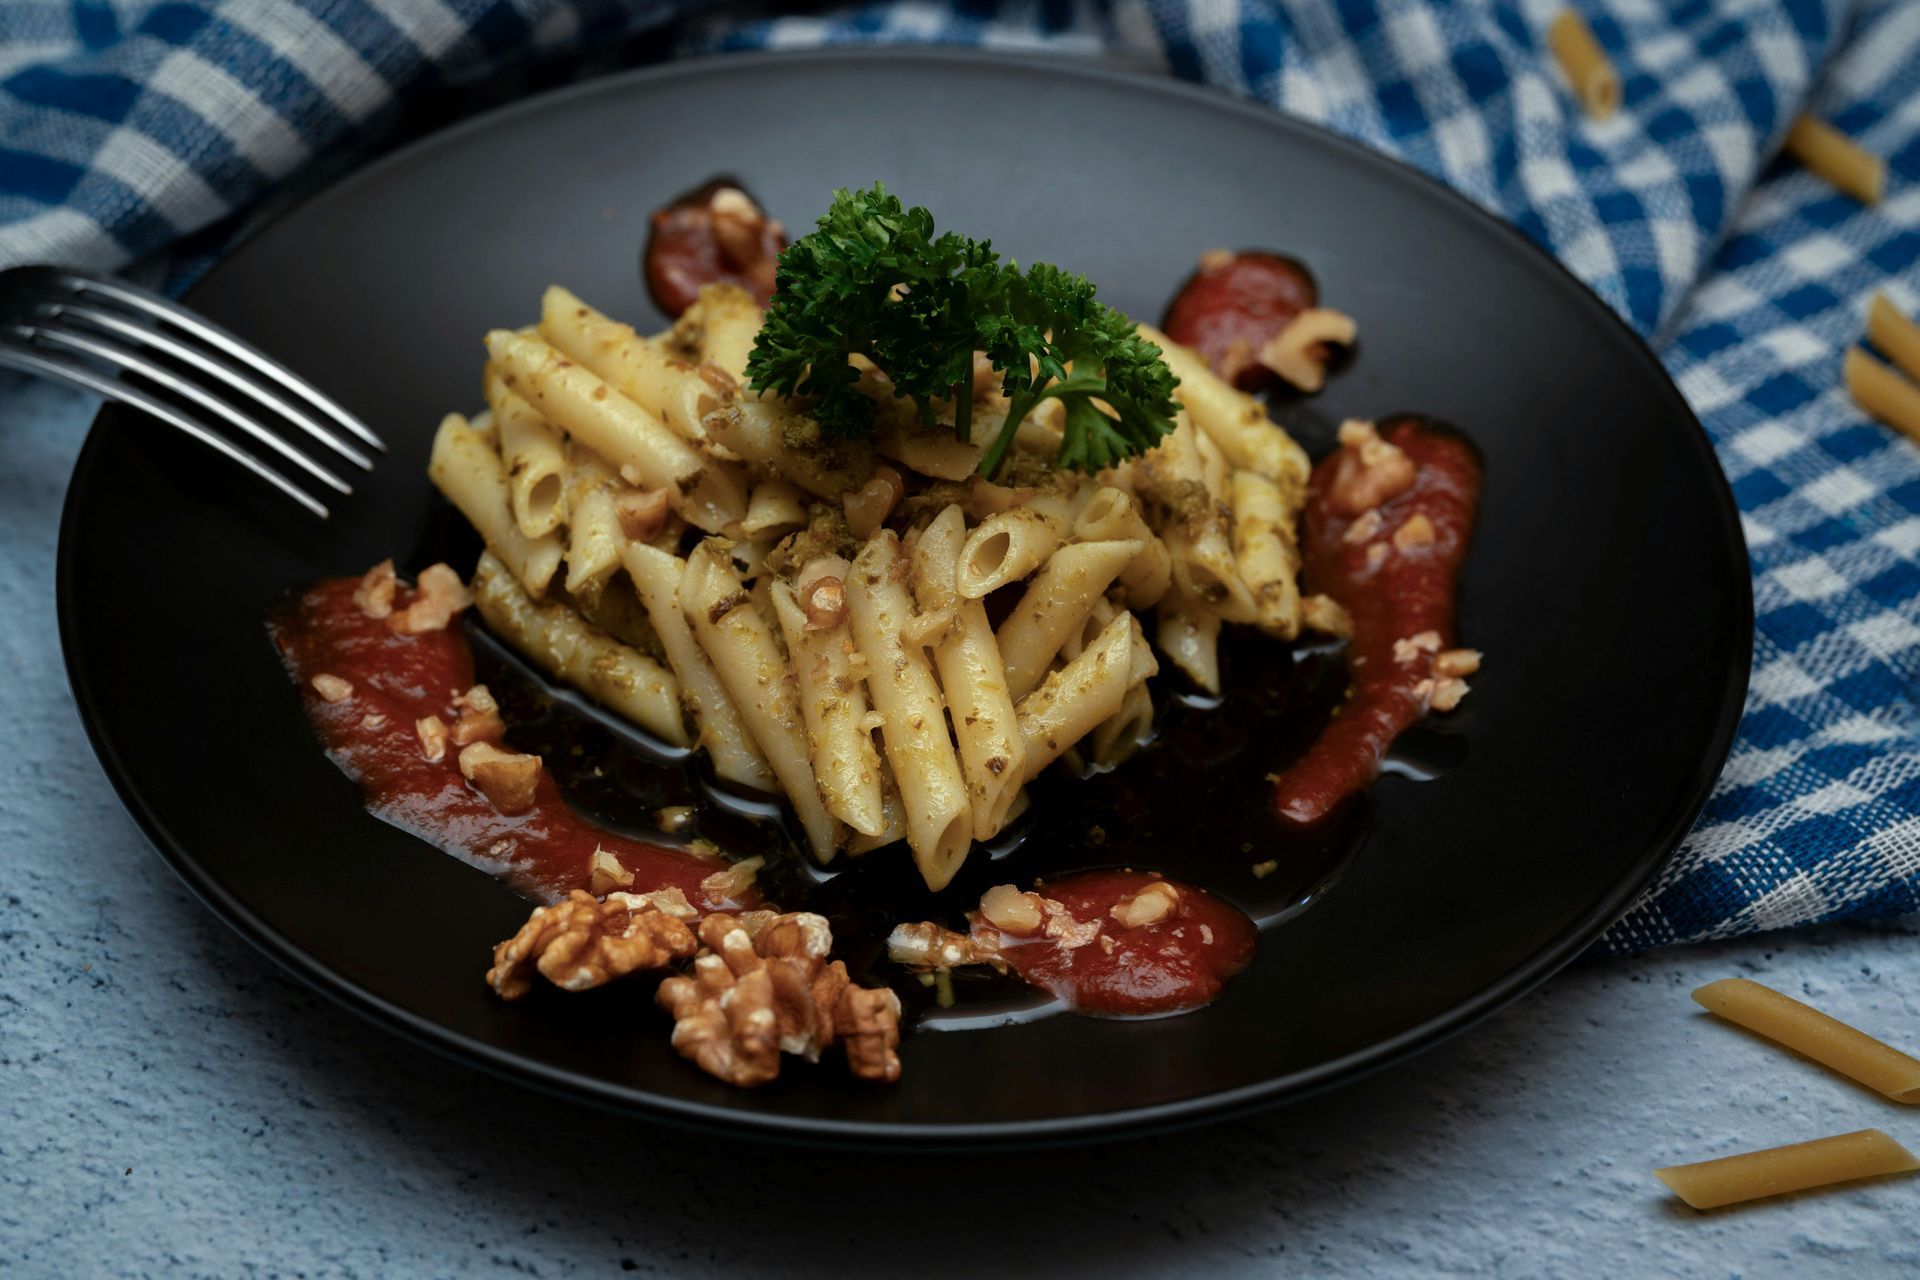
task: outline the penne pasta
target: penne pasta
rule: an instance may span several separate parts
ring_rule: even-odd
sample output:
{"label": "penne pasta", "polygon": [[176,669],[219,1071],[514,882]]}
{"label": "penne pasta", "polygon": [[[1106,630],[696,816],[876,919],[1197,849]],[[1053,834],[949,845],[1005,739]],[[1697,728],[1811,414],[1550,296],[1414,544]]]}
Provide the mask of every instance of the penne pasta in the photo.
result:
{"label": "penne pasta", "polygon": [[1230,538],[1230,509],[1209,492],[1192,422],[1184,419],[1161,444],[1135,462],[1134,475],[1138,493],[1169,548],[1174,582],[1183,595],[1230,622],[1253,622],[1259,615],[1251,592],[1240,575]]}
{"label": "penne pasta", "polygon": [[476,606],[489,628],[552,675],[571,685],[678,748],[689,745],[678,683],[673,674],[651,658],[593,626],[562,603],[534,601],[502,562],[490,553],[482,553],[470,588]]}
{"label": "penne pasta", "polygon": [[1752,1031],[1901,1103],[1920,1103],[1920,1060],[1782,993],[1747,979],[1723,979],[1695,989],[1691,998],[1714,1014]]}
{"label": "penne pasta", "polygon": [[1920,1161],[1881,1130],[1866,1130],[1697,1163],[1656,1169],[1654,1175],[1693,1209],[1708,1209],[1863,1178],[1920,1170]]}
{"label": "penne pasta", "polygon": [[1878,204],[1884,194],[1886,163],[1825,122],[1803,115],[1794,120],[1783,142],[1783,149],[1810,171],[1839,190],[1868,205]]}
{"label": "penne pasta", "polygon": [[764,317],[761,307],[751,294],[734,284],[710,284],[702,288],[697,300],[674,326],[675,337],[692,346],[702,361],[713,363],[745,387],[747,363]]}
{"label": "penne pasta", "polygon": [[621,527],[616,496],[617,481],[591,456],[577,455],[567,480],[566,504],[571,516],[566,529],[567,594],[588,599],[598,594],[611,574],[621,567],[621,553],[627,540]]}
{"label": "penne pasta", "polygon": [[537,538],[556,531],[566,520],[565,489],[566,458],[562,441],[532,407],[508,388],[498,371],[489,367],[484,379],[484,390],[496,427],[499,451],[506,468],[510,503],[518,528],[528,538]]}
{"label": "penne pasta", "polygon": [[[885,831],[880,761],[867,725],[868,703],[864,685],[853,673],[854,648],[844,609],[815,609],[811,618],[792,585],[777,580],[770,585],[770,598],[795,674],[814,776],[827,811],[864,836],[878,836]],[[832,578],[841,592],[852,568],[843,561],[821,561],[802,574],[801,591],[812,591],[823,578]]]}
{"label": "penne pasta", "polygon": [[669,349],[638,334],[631,326],[611,320],[562,287],[553,286],[543,294],[540,336],[559,352],[582,365],[664,423],[676,436],[697,446],[708,443],[703,419],[733,399],[736,389],[733,379],[717,370],[706,371],[674,355]]}
{"label": "penne pasta", "polygon": [[958,758],[947,728],[945,709],[924,648],[906,643],[903,634],[914,615],[903,577],[899,541],[892,531],[882,529],[869,538],[855,560],[845,591],[855,644],[865,658],[870,697],[883,722],[882,740],[906,816],[907,838],[925,883],[934,891],[946,887],[971,847],[972,818]]}
{"label": "penne pasta", "polygon": [[622,561],[682,689],[682,696],[698,730],[697,745],[706,748],[718,778],[754,789],[772,791],[779,782],[752,737],[703,648],[695,639],[678,600],[687,565],[679,556],[644,544],[628,543],[622,550]]}
{"label": "penne pasta", "polygon": [[1920,326],[1899,311],[1884,293],[1876,292],[1870,304],[1866,330],[1868,340],[1911,380],[1920,381]]}
{"label": "penne pasta", "polygon": [[777,537],[807,526],[809,515],[804,494],[794,485],[786,480],[776,478],[760,481],[751,491],[746,512],[740,522],[740,529],[749,538]]}
{"label": "penne pasta", "polygon": [[984,518],[964,543],[958,566],[957,586],[962,598],[980,599],[998,588],[1026,577],[1043,565],[1068,534],[1072,523],[1064,502],[1042,498]]}
{"label": "penne pasta", "polygon": [[1117,487],[1103,486],[1095,491],[1074,521],[1073,536],[1082,541],[1138,540],[1143,547],[1121,572],[1118,578],[1129,608],[1150,609],[1164,597],[1171,583],[1171,557],[1164,542],[1149,528],[1132,495]]}
{"label": "penne pasta", "polygon": [[1597,120],[1607,119],[1619,109],[1622,89],[1618,74],[1586,22],[1577,11],[1570,7],[1561,10],[1549,28],[1549,46],[1586,114]]}
{"label": "penne pasta", "polygon": [[498,454],[455,413],[444,418],[433,442],[428,469],[430,480],[462,513],[491,550],[536,599],[544,595],[562,559],[561,541],[551,534],[529,539],[513,519],[505,469]]}
{"label": "penne pasta", "polygon": [[818,497],[835,500],[865,484],[874,469],[872,446],[863,441],[822,439],[816,423],[774,402],[747,399],[717,409],[703,421],[711,442],[746,462],[757,473],[779,477]]}
{"label": "penne pasta", "polygon": [[975,840],[988,839],[1002,828],[1019,787],[1025,752],[999,648],[981,601],[962,598],[957,591],[956,572],[965,533],[964,514],[958,505],[949,505],[920,533],[911,554],[913,591],[923,615],[951,615],[943,635],[934,640],[933,656],[948,703],[972,814],[972,832]]}
{"label": "penne pasta", "polygon": [[830,861],[837,851],[833,818],[825,810],[808,755],[803,720],[786,664],[767,621],[753,603],[732,568],[725,539],[706,539],[690,554],[679,588],[679,605],[728,694],[794,808],[814,855],[822,862]]}
{"label": "penne pasta", "polygon": [[1162,600],[1156,615],[1156,643],[1161,652],[1200,688],[1210,694],[1218,695],[1221,690],[1218,644],[1221,621],[1218,615],[1175,592]]}
{"label": "penne pasta", "polygon": [[1271,420],[1259,401],[1217,376],[1197,353],[1174,342],[1151,326],[1139,325],[1140,334],[1161,348],[1164,360],[1180,381],[1176,396],[1196,429],[1210,437],[1233,467],[1251,470],[1290,490],[1304,487],[1311,467],[1304,451],[1284,430]]}
{"label": "penne pasta", "polygon": [[1302,607],[1297,581],[1301,561],[1291,520],[1278,485],[1252,472],[1239,469],[1232,474],[1230,490],[1234,514],[1232,540],[1237,571],[1253,597],[1257,624],[1268,633],[1285,641],[1297,637],[1302,623]]}
{"label": "penne pasta", "polygon": [[882,830],[874,835],[855,833],[847,843],[848,853],[859,855],[904,840],[907,834],[905,811],[897,788],[882,762],[882,808],[884,820]]}
{"label": "penne pasta", "polygon": [[1154,715],[1154,709],[1150,692],[1142,682],[1127,692],[1119,712],[1095,728],[1089,742],[1089,760],[1095,768],[1110,769],[1125,761],[1151,738]]}
{"label": "penne pasta", "polygon": [[1119,714],[1125,702],[1133,663],[1133,642],[1138,623],[1130,613],[1117,615],[1100,636],[1069,664],[1050,675],[1040,687],[1017,704],[1017,718],[1027,752],[1021,782],[1028,781],[1103,722]]}
{"label": "penne pasta", "polygon": [[657,417],[617,391],[585,366],[568,359],[538,337],[497,329],[486,336],[489,352],[509,387],[529,402],[544,418],[607,461],[627,482],[649,489],[667,489],[676,511],[697,527],[713,532],[744,514],[745,500],[736,480],[724,468],[703,458],[693,447],[665,427]]}
{"label": "penne pasta", "polygon": [[1016,701],[1038,687],[1061,648],[1125,566],[1140,552],[1142,544],[1136,541],[1078,542],[1058,548],[1031,582],[1016,606],[996,633],[1010,694]]}
{"label": "penne pasta", "polygon": [[1844,380],[1852,402],[1865,413],[1920,443],[1920,387],[1858,347],[1853,347],[1846,354],[1843,369]]}

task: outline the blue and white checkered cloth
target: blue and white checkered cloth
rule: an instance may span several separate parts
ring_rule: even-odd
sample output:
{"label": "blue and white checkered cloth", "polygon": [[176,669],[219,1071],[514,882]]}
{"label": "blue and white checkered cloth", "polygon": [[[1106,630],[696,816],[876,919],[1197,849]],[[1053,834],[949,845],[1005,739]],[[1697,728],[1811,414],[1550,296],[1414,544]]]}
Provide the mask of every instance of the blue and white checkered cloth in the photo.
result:
{"label": "blue and white checkered cloth", "polygon": [[[1320,0],[956,0],[816,10],[621,0],[9,0],[0,6],[0,265],[52,260],[122,269],[178,284],[274,201],[294,198],[391,141],[405,121],[439,117],[612,67],[697,52],[842,43],[940,42],[1127,58],[1270,103],[1408,160],[1509,219],[1549,248],[1657,346],[1713,437],[1743,513],[1756,576],[1756,667],[1739,741],[1704,816],[1657,884],[1596,947],[1615,952],[1848,916],[1920,910],[1920,725],[1911,694],[1920,672],[1920,450],[1858,415],[1839,386],[1839,365],[1877,288],[1910,313],[1920,304],[1920,4],[1875,0],[1856,12],[1843,0],[1583,0],[1581,7],[1623,76],[1624,108],[1608,123],[1587,121],[1570,97],[1543,39],[1560,1]],[[1787,123],[1805,109],[1829,118],[1890,162],[1889,198],[1868,210],[1772,157]]]}

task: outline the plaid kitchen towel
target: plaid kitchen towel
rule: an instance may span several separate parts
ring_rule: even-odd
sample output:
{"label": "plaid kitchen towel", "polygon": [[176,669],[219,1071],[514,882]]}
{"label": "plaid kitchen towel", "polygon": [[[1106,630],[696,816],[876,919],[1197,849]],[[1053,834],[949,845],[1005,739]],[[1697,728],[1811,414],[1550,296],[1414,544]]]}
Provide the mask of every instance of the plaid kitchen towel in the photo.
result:
{"label": "plaid kitchen towel", "polygon": [[[1624,108],[1604,124],[1580,114],[1544,45],[1557,0],[1465,4],[1425,0],[963,0],[811,10],[669,0],[230,0],[226,3],[11,0],[0,7],[0,265],[51,260],[118,268],[178,283],[272,199],[303,191],[393,140],[400,120],[447,115],[603,69],[690,53],[843,43],[938,42],[1133,59],[1281,107],[1408,160],[1515,223],[1556,254],[1660,349],[1714,438],[1739,498],[1754,559],[1759,628],[1753,686],[1740,740],[1705,816],[1656,886],[1596,948],[1613,952],[1851,915],[1920,910],[1920,748],[1909,690],[1920,669],[1920,452],[1853,412],[1838,386],[1838,363],[1876,286],[1911,312],[1920,301],[1920,6],[1883,0],[1855,13],[1841,0],[1583,0],[1582,9],[1623,76]],[[1791,117],[1810,106],[1890,159],[1890,199],[1867,211],[1770,158]]]}

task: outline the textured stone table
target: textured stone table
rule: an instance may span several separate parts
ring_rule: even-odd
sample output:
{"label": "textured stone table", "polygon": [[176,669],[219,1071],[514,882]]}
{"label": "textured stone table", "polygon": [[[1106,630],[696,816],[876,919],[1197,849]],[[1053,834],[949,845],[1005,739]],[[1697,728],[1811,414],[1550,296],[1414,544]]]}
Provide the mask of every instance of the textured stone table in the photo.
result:
{"label": "textured stone table", "polygon": [[973,1159],[826,1155],[689,1139],[522,1091],[404,1044],[294,984],[200,907],[145,844],[104,781],[75,716],[59,659],[52,596],[55,523],[88,408],[79,398],[0,379],[0,716],[10,744],[0,788],[0,1266],[6,1276],[579,1274],[798,1275],[997,1273],[996,1255],[1033,1274],[1860,1276],[1920,1271],[1920,1178],[1702,1216],[1675,1205],[1647,1173],[1650,1166],[1876,1125],[1920,1145],[1920,1110],[1894,1106],[1708,1019],[1686,999],[1693,984],[1728,974],[1754,976],[1908,1043],[1920,1041],[1920,921],[1762,937],[1577,968],[1455,1042],[1354,1087],[1257,1120],[1094,1149]]}

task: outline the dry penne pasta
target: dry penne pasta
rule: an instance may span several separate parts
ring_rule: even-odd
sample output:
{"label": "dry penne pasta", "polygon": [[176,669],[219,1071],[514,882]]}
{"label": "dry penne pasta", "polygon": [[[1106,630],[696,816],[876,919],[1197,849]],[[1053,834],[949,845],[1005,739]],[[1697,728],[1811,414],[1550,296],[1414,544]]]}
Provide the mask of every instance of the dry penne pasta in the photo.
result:
{"label": "dry penne pasta", "polygon": [[947,725],[945,707],[924,648],[906,643],[903,635],[913,616],[898,539],[890,529],[872,534],[855,559],[845,592],[856,645],[866,661],[870,699],[882,719],[881,741],[905,810],[908,842],[927,886],[937,890],[949,883],[971,845],[973,829],[966,788]]}
{"label": "dry penne pasta", "polygon": [[622,550],[622,560],[681,687],[683,698],[698,730],[698,744],[707,750],[717,775],[724,780],[759,790],[775,790],[778,782],[767,761],[755,743],[703,647],[695,639],[680,604],[680,588],[686,572],[686,562],[676,555],[644,544],[628,543]]}
{"label": "dry penne pasta", "polygon": [[[852,569],[845,561],[821,560],[808,567],[799,578],[799,592],[782,580],[770,583],[770,597],[795,672],[813,772],[826,809],[863,836],[878,836],[885,830],[880,763],[867,723],[868,703],[863,682],[853,674],[853,646],[844,601],[844,584]],[[803,606],[801,593],[815,602]]]}
{"label": "dry penne pasta", "polygon": [[1069,635],[1078,628],[1115,578],[1143,547],[1139,541],[1074,542],[1056,550],[1033,580],[996,634],[1010,695],[1017,701],[1038,686]]}
{"label": "dry penne pasta", "polygon": [[506,469],[510,502],[517,526],[530,539],[553,533],[565,520],[566,457],[563,442],[534,409],[507,387],[499,372],[489,367],[483,386],[497,432],[498,449]]}
{"label": "dry penne pasta", "polygon": [[1867,325],[1867,339],[1911,380],[1920,381],[1920,326],[1897,309],[1884,293],[1877,292],[1870,303]]}
{"label": "dry penne pasta", "polygon": [[1868,205],[1878,204],[1884,194],[1885,164],[1881,158],[1870,153],[1827,123],[1803,114],[1795,120],[1785,138],[1782,148],[1810,171],[1841,191]]}
{"label": "dry penne pasta", "polygon": [[1848,350],[1843,367],[1844,379],[1851,399],[1861,411],[1920,443],[1920,387],[1858,347]]}
{"label": "dry penne pasta", "polygon": [[1686,1165],[1655,1169],[1655,1176],[1692,1208],[1707,1209],[1864,1178],[1920,1170],[1920,1161],[1885,1133],[1875,1128]]}
{"label": "dry penne pasta", "polygon": [[824,863],[837,852],[833,820],[824,807],[808,756],[803,719],[785,662],[766,620],[752,602],[730,564],[724,539],[707,539],[690,554],[679,592],[680,605],[733,703],[792,804],[815,856]]}
{"label": "dry penne pasta", "polygon": [[1577,11],[1570,7],[1560,11],[1549,30],[1549,42],[1554,55],[1586,113],[1596,120],[1608,119],[1620,106],[1621,88],[1618,74],[1586,22]]}
{"label": "dry penne pasta", "polygon": [[1902,1103],[1920,1103],[1920,1060],[1913,1057],[1810,1006],[1756,982],[1734,978],[1709,983],[1693,991],[1692,998],[1706,1009]]}
{"label": "dry penne pasta", "polygon": [[1016,710],[1026,752],[1022,781],[1028,781],[1103,722],[1117,715],[1124,705],[1133,663],[1134,634],[1139,624],[1130,613],[1119,615],[1076,659],[1049,675],[1043,685],[1018,703]]}
{"label": "dry penne pasta", "polygon": [[470,588],[476,605],[489,627],[551,674],[591,696],[672,745],[683,747],[689,745],[677,679],[657,662],[593,626],[562,603],[533,601],[507,567],[489,553],[481,556]]}
{"label": "dry penne pasta", "polygon": [[563,551],[560,540],[550,534],[531,539],[521,532],[513,517],[505,469],[496,450],[456,413],[444,418],[433,442],[428,471],[431,481],[462,513],[488,546],[535,598],[543,596],[561,562]]}

